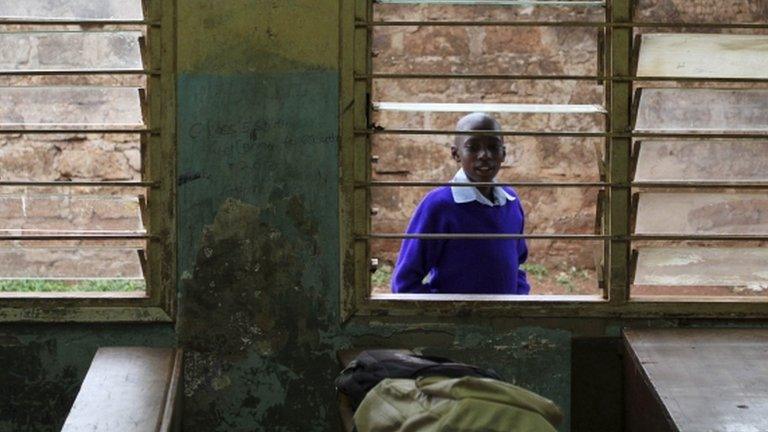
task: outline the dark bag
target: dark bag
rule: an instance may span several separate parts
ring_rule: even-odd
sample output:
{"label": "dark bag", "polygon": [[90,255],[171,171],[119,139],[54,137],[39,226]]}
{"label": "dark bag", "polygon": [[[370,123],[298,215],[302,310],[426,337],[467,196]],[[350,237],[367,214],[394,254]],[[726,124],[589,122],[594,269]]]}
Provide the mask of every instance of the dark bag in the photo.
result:
{"label": "dark bag", "polygon": [[446,358],[408,354],[395,350],[367,350],[359,354],[341,373],[335,381],[336,388],[349,397],[353,410],[356,410],[369,391],[385,378],[398,378],[413,379],[424,376],[441,376],[451,378],[458,378],[468,376],[503,380],[495,371],[452,361]]}

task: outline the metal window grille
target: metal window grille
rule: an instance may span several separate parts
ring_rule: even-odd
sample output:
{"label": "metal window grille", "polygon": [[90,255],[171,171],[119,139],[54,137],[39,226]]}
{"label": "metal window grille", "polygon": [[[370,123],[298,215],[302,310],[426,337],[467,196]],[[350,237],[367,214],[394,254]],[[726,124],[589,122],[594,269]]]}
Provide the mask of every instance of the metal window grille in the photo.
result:
{"label": "metal window grille", "polygon": [[[743,172],[717,176],[703,170],[682,173],[669,166],[665,173],[653,172],[652,150],[678,157],[678,163],[685,163],[684,155],[694,148],[710,148],[726,160],[734,154],[718,144],[726,140],[733,150],[764,157],[768,127],[762,84],[766,83],[766,59],[759,52],[768,24],[745,22],[660,22],[636,19],[633,0],[609,0],[605,2],[381,0],[360,0],[345,3],[346,28],[343,32],[342,81],[342,192],[348,199],[342,214],[349,222],[342,232],[346,247],[343,267],[345,276],[341,306],[347,317],[358,311],[374,314],[435,309],[437,313],[449,313],[470,303],[472,310],[538,315],[565,313],[580,316],[764,316],[760,305],[767,297],[712,297],[664,295],[648,296],[631,294],[630,290],[660,281],[676,284],[663,263],[681,263],[687,256],[701,265],[684,268],[690,285],[699,286],[708,277],[695,274],[703,269],[724,272],[723,259],[738,263],[736,277],[720,277],[720,283],[766,286],[758,264],[768,258],[766,221],[762,220],[768,182],[764,176],[764,160],[756,156]],[[518,182],[500,184],[531,187],[598,187],[606,190],[598,207],[599,229],[595,235],[527,233],[522,236],[529,239],[604,240],[604,300],[561,298],[535,307],[535,299],[506,299],[490,296],[467,296],[390,295],[387,300],[370,300],[370,268],[379,264],[369,245],[374,239],[430,238],[516,238],[520,235],[410,234],[371,231],[371,191],[378,187],[438,186],[447,182],[418,182],[372,181],[371,166],[379,157],[371,153],[371,137],[379,135],[456,135],[454,130],[435,128],[426,130],[382,127],[371,122],[373,111],[382,109],[463,111],[489,107],[449,105],[431,106],[370,100],[376,79],[541,80],[599,81],[604,87],[606,127],[602,132],[525,130],[503,131],[504,136],[604,138],[604,159],[599,182]],[[397,26],[421,27],[426,26],[585,27],[599,30],[599,67],[596,75],[560,75],[399,72],[376,73],[373,69],[373,30]],[[427,20],[385,21],[374,14],[373,3],[523,6],[531,7],[584,6],[606,9],[603,21]],[[745,209],[743,217],[760,219],[750,229],[700,229],[679,221],[710,203],[722,204],[724,200]],[[700,106],[722,108],[715,118],[696,119],[696,107],[680,106],[680,92]],[[681,209],[679,214],[667,215],[669,230],[650,223],[673,203]],[[534,107],[509,104],[493,108],[513,111],[559,109],[563,107]],[[755,30],[755,35],[710,33],[722,29]],[[670,112],[693,112],[691,118],[664,116]],[[499,300],[501,304],[486,305],[487,300]],[[680,248],[668,247],[675,243],[688,245]]]}
{"label": "metal window grille", "polygon": [[[173,313],[173,276],[175,271],[174,220],[174,121],[173,2],[154,0],[72,0],[65,2],[48,0],[0,1],[0,43],[9,48],[0,59],[0,79],[6,80],[0,90],[0,135],[44,140],[61,138],[70,142],[138,142],[133,166],[139,165],[139,173],[126,180],[96,179],[83,171],[96,144],[71,157],[69,174],[26,172],[22,175],[0,168],[0,202],[6,210],[0,218],[0,279],[5,282],[45,283],[54,281],[71,283],[72,292],[0,292],[0,320],[65,319],[168,320]],[[126,281],[134,283],[128,292],[84,292],[77,289],[83,282]],[[44,255],[56,261],[17,269],[12,265]]]}

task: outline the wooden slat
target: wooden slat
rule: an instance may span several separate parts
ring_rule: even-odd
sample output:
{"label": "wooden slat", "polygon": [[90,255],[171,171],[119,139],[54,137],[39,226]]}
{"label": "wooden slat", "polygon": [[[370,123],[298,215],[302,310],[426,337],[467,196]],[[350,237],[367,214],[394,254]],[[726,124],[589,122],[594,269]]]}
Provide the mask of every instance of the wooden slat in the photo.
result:
{"label": "wooden slat", "polygon": [[8,87],[0,88],[0,130],[47,128],[62,130],[103,129],[112,129],[124,131],[144,129],[138,88],[128,87],[109,87],[83,86],[81,87]]}
{"label": "wooden slat", "polygon": [[693,34],[685,34],[666,33],[662,34],[642,34],[637,70],[637,76],[642,77],[737,78],[751,78],[768,79],[768,35]]}
{"label": "wooden slat", "polygon": [[750,234],[755,235],[768,234],[768,211],[768,193],[653,193],[639,193],[635,233],[652,235],[705,234],[727,235],[732,234]]}
{"label": "wooden slat", "polygon": [[104,21],[141,21],[143,16],[141,0],[69,0],[65,1],[57,0],[0,0],[0,22],[5,19],[16,19],[50,21],[73,20]]}
{"label": "wooden slat", "polygon": [[768,90],[753,89],[747,90],[715,89],[661,88],[646,88],[641,90],[635,128],[636,132],[663,133],[768,133]]}
{"label": "wooden slat", "polygon": [[24,32],[0,33],[0,46],[5,47],[0,52],[0,72],[77,71],[143,71],[139,40],[142,32],[92,32]]}
{"label": "wooden slat", "polygon": [[723,181],[768,181],[768,141],[731,141],[715,140],[703,141],[683,140],[679,141],[643,141],[640,147],[634,181],[660,182],[671,181],[698,181],[702,182]]}
{"label": "wooden slat", "polygon": [[[624,334],[625,341],[634,365],[673,424],[675,429],[681,432],[755,432],[768,430],[768,329],[665,329],[661,330],[626,330]],[[626,394],[626,401],[631,406],[635,395]]]}
{"label": "wooden slat", "polygon": [[768,294],[768,272],[765,267],[768,262],[768,248],[752,247],[646,247],[637,249],[638,257],[634,281],[634,285],[661,286],[715,286],[740,288],[751,292]]}
{"label": "wooden slat", "polygon": [[109,431],[132,432],[164,432],[170,430],[171,422],[166,420],[174,413],[172,407],[176,402],[176,396],[171,394],[178,392],[178,380],[181,367],[181,353],[172,348],[120,347],[122,348],[102,348],[98,350],[71,410],[62,429],[63,432]]}

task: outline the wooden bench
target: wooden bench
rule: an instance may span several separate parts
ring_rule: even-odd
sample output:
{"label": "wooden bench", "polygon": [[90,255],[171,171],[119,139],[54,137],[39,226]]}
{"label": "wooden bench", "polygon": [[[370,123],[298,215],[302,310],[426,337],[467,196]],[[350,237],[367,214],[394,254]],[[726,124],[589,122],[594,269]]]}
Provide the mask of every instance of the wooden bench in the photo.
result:
{"label": "wooden bench", "polygon": [[658,330],[628,330],[624,332],[625,350],[625,431],[694,432],[768,431],[768,336],[768,329],[662,329]]}
{"label": "wooden bench", "polygon": [[62,429],[63,432],[167,432],[180,430],[179,413],[182,364],[182,350],[171,348],[121,347],[117,348],[101,348],[97,351],[71,410]]}

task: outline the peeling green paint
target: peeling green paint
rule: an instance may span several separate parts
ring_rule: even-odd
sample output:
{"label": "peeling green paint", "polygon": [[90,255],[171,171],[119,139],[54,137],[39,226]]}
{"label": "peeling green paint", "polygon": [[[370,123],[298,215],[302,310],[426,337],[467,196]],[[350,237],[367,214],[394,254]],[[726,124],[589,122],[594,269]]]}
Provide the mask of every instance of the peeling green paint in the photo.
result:
{"label": "peeling green paint", "polygon": [[728,321],[624,320],[594,318],[540,319],[464,317],[356,317],[344,325],[340,324],[338,98],[338,2],[329,0],[179,0],[178,109],[179,318],[175,330],[170,324],[58,325],[0,325],[0,386],[16,389],[0,398],[0,431],[57,430],[98,345],[181,345],[185,350],[185,395],[183,419],[187,431],[325,431],[338,429],[333,379],[339,370],[335,357],[339,349],[376,347],[409,348],[497,369],[503,376],[556,401],[566,412],[570,411],[572,338],[579,336],[620,336],[622,326],[733,326]]}

